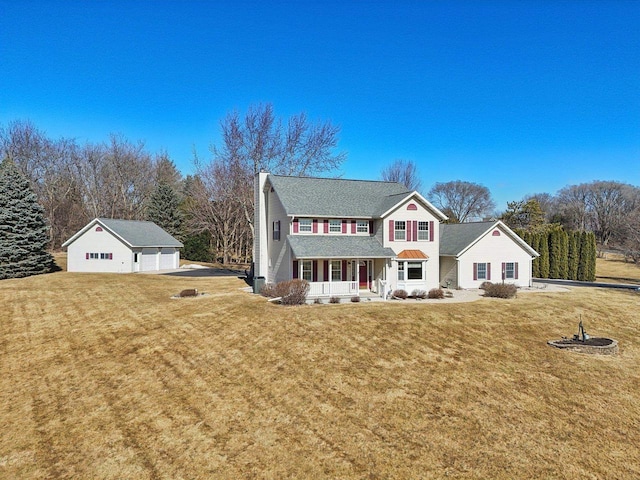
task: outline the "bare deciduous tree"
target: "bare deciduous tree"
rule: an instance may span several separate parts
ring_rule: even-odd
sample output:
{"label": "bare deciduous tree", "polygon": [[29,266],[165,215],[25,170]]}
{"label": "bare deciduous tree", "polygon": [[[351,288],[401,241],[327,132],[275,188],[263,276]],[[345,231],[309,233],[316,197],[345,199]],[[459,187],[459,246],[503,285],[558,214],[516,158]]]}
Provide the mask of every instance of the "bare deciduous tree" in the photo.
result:
{"label": "bare deciduous tree", "polygon": [[407,189],[414,191],[418,191],[422,188],[422,183],[418,174],[416,164],[412,161],[397,159],[390,165],[382,170],[381,174],[382,180],[401,183],[407,187]]}
{"label": "bare deciduous tree", "polygon": [[489,213],[495,208],[495,204],[491,197],[490,191],[486,187],[475,183],[458,180],[444,183],[436,183],[432,189],[428,192],[428,198],[449,217],[449,221],[462,223],[480,218]]}

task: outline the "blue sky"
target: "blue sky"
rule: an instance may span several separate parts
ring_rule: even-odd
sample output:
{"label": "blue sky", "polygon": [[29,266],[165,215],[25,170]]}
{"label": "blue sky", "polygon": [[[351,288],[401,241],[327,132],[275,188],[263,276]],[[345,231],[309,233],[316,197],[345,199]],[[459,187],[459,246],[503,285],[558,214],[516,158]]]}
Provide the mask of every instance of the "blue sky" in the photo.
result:
{"label": "blue sky", "polygon": [[281,118],[305,111],[311,120],[329,120],[341,126],[339,149],[349,153],[341,172],[347,178],[377,179],[382,169],[395,159],[413,160],[418,166],[425,192],[435,183],[461,179],[488,186],[500,209],[530,193],[554,193],[563,186],[596,180],[617,180],[640,186],[640,1],[501,0],[487,1],[285,1],[280,2],[152,1],[64,1],[0,0],[0,124],[27,118],[53,138],[74,136],[78,141],[105,142],[110,133],[120,133],[132,141],[143,140],[151,153],[165,149],[184,174],[192,173],[192,148],[203,158],[209,158],[209,144],[219,142],[219,121],[231,110],[245,111],[252,104],[271,102]]}

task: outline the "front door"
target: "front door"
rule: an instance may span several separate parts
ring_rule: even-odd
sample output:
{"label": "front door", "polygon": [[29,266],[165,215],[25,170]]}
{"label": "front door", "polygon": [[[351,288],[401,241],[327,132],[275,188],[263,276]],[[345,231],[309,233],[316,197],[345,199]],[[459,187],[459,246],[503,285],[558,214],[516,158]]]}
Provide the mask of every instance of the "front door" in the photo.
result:
{"label": "front door", "polygon": [[368,272],[367,263],[369,262],[364,261],[360,261],[359,264],[359,288],[362,289],[367,289],[369,288],[368,279]]}

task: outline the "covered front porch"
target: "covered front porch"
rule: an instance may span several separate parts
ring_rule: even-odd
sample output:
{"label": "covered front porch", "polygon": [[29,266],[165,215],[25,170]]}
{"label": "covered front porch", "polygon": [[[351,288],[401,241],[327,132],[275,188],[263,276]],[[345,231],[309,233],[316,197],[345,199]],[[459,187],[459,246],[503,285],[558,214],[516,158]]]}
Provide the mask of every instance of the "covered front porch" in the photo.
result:
{"label": "covered front porch", "polygon": [[386,281],[387,266],[395,255],[391,249],[385,248],[373,237],[307,236],[296,235],[288,238],[292,253],[292,278],[302,278],[310,283],[309,297],[359,296],[363,293],[382,293],[381,282]]}

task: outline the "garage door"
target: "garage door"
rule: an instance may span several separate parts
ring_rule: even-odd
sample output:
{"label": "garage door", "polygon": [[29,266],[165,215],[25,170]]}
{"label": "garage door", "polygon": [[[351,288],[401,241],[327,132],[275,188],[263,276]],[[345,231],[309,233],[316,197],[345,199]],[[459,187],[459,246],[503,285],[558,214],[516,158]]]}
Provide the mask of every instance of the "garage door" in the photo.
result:
{"label": "garage door", "polygon": [[142,249],[141,262],[141,271],[152,271],[158,269],[157,262],[157,249],[153,248],[154,249]]}
{"label": "garage door", "polygon": [[160,269],[172,269],[177,268],[174,261],[175,257],[174,250],[173,248],[164,248],[161,250],[160,263]]}

